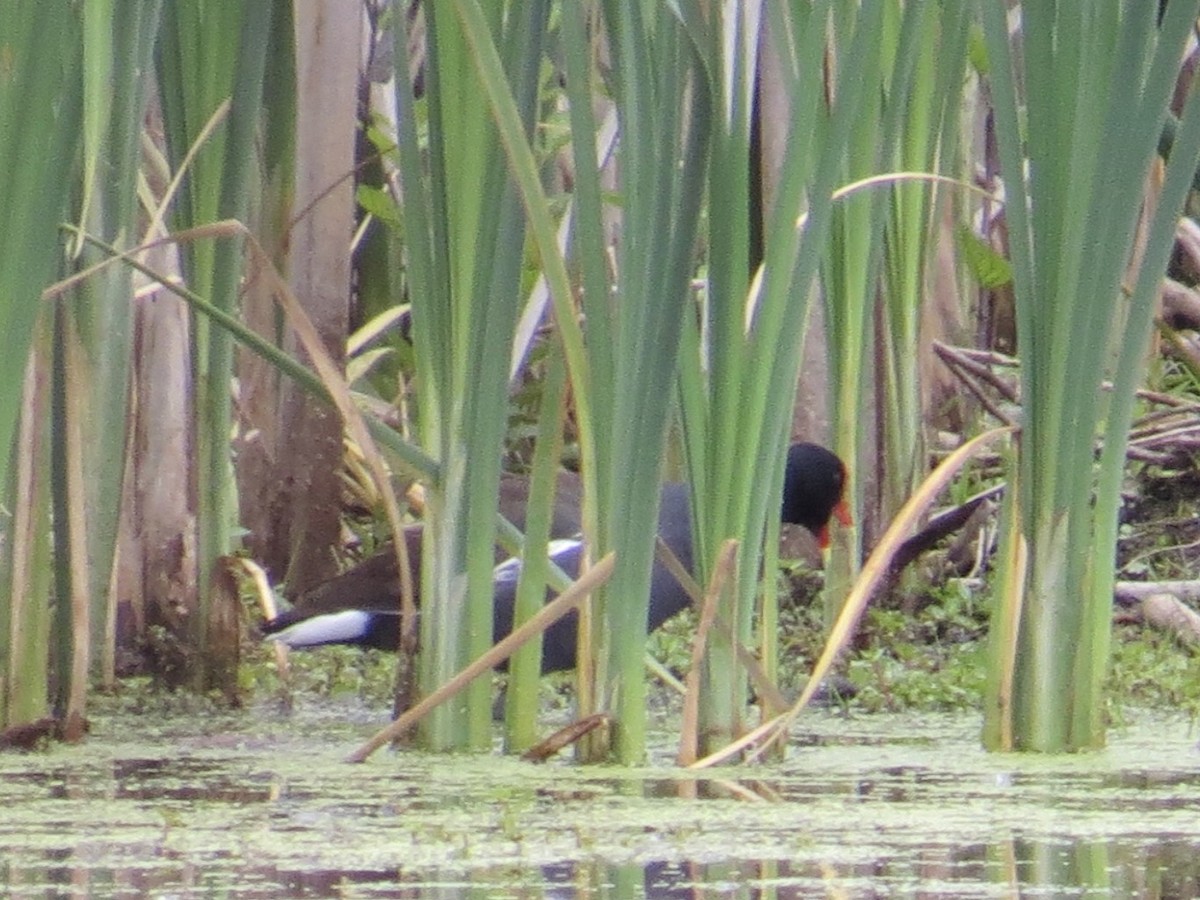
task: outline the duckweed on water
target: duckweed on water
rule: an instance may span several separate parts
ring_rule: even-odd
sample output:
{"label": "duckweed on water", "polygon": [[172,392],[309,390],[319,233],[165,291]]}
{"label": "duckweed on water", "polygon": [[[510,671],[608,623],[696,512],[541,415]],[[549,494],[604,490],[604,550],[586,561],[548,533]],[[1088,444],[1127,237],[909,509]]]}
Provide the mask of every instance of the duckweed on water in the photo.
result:
{"label": "duckweed on water", "polygon": [[979,750],[977,716],[853,716],[816,712],[801,720],[788,759],[773,765],[684,774],[669,765],[669,739],[646,768],[579,767],[561,759],[540,767],[497,756],[438,757],[412,751],[381,754],[364,766],[339,761],[380,723],[379,713],[304,698],[290,717],[263,706],[238,715],[202,713],[163,715],[153,733],[144,730],[147,715],[98,714],[87,744],[0,758],[0,848],[7,863],[0,880],[9,895],[52,895],[65,884],[84,885],[90,896],[303,896],[442,897],[503,891],[560,897],[608,883],[614,896],[675,896],[681,885],[697,884],[695,896],[728,896],[734,885],[770,886],[780,898],[839,891],[847,895],[1000,896],[1022,887],[1078,890],[1101,879],[1107,890],[1140,895],[1149,876],[1175,897],[1200,891],[1200,764],[1188,725],[1178,719],[1135,715],[1104,753],[1050,758],[994,756]]}

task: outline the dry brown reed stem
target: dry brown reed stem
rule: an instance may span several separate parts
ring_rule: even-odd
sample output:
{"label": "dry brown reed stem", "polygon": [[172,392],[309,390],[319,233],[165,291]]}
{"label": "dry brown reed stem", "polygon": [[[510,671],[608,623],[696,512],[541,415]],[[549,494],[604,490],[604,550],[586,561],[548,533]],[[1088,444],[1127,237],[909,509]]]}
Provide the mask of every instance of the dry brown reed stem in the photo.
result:
{"label": "dry brown reed stem", "polygon": [[590,593],[606,582],[612,573],[615,556],[610,553],[589,569],[558,597],[548,603],[532,617],[459,672],[440,687],[402,714],[346,758],[346,762],[361,763],[382,746],[402,736],[432,710],[465,689],[476,677],[492,669],[507,658],[527,641],[540,634],[556,621],[579,606]]}

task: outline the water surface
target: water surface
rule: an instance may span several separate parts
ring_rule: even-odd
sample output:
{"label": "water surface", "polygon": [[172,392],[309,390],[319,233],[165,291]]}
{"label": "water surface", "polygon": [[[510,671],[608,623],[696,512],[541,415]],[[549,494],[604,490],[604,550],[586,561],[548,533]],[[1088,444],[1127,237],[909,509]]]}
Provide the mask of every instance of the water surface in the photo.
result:
{"label": "water surface", "polygon": [[784,762],[694,775],[673,769],[666,745],[645,768],[579,767],[567,759],[538,766],[496,756],[433,756],[417,752],[381,753],[361,767],[340,761],[381,723],[363,709],[325,706],[282,717],[265,707],[237,715],[99,717],[85,745],[0,756],[0,891],[14,897],[555,897],[671,898],[1200,896],[1200,753],[1188,721],[1133,714],[1101,753],[1048,757],[995,756],[978,748],[978,717],[805,715]]}

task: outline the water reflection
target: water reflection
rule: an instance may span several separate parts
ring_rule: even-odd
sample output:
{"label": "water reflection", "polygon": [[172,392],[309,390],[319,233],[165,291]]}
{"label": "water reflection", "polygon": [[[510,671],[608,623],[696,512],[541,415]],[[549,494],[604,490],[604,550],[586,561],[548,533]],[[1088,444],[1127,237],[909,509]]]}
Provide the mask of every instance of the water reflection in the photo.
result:
{"label": "water reflection", "polygon": [[355,768],[338,761],[349,741],[285,724],[280,733],[248,743],[199,741],[187,735],[123,745],[94,732],[86,746],[0,759],[0,897],[151,897],[606,898],[718,898],[1107,896],[1200,897],[1200,775],[1190,734],[1168,741],[1160,727],[1126,752],[1058,759],[993,757],[979,751],[974,727],[933,738],[924,719],[891,743],[875,734],[857,743],[843,721],[829,720],[840,736],[801,745],[780,765],[692,775],[664,765],[640,771],[528,765],[492,757],[431,757],[408,751]]}
{"label": "water reflection", "polygon": [[1117,842],[1041,842],[1018,838],[989,845],[928,847],[913,859],[868,858],[852,865],[784,860],[711,862],[657,861],[644,864],[617,864],[596,860],[560,863],[533,868],[514,866],[462,871],[447,869],[415,873],[391,869],[296,870],[216,858],[203,863],[161,859],[109,870],[52,859],[52,852],[41,866],[0,866],[0,883],[9,897],[114,897],[118,896],[276,898],[363,897],[414,900],[449,900],[503,897],[572,900],[581,898],[642,898],[646,900],[795,900],[817,896],[868,898],[901,896],[929,898],[1036,896],[1178,898],[1200,896],[1200,845],[1193,841]]}

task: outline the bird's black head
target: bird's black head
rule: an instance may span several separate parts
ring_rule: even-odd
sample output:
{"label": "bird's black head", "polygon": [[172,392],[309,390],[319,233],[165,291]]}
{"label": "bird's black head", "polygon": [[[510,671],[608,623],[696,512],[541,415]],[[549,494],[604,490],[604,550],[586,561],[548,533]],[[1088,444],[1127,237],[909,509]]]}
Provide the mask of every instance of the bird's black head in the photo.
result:
{"label": "bird's black head", "polygon": [[843,525],[853,524],[843,495],[846,479],[846,469],[839,457],[820,445],[802,442],[794,444],[789,448],[785,477],[781,515],[782,522],[802,525],[816,536],[823,548],[828,544],[827,524],[835,514]]}

